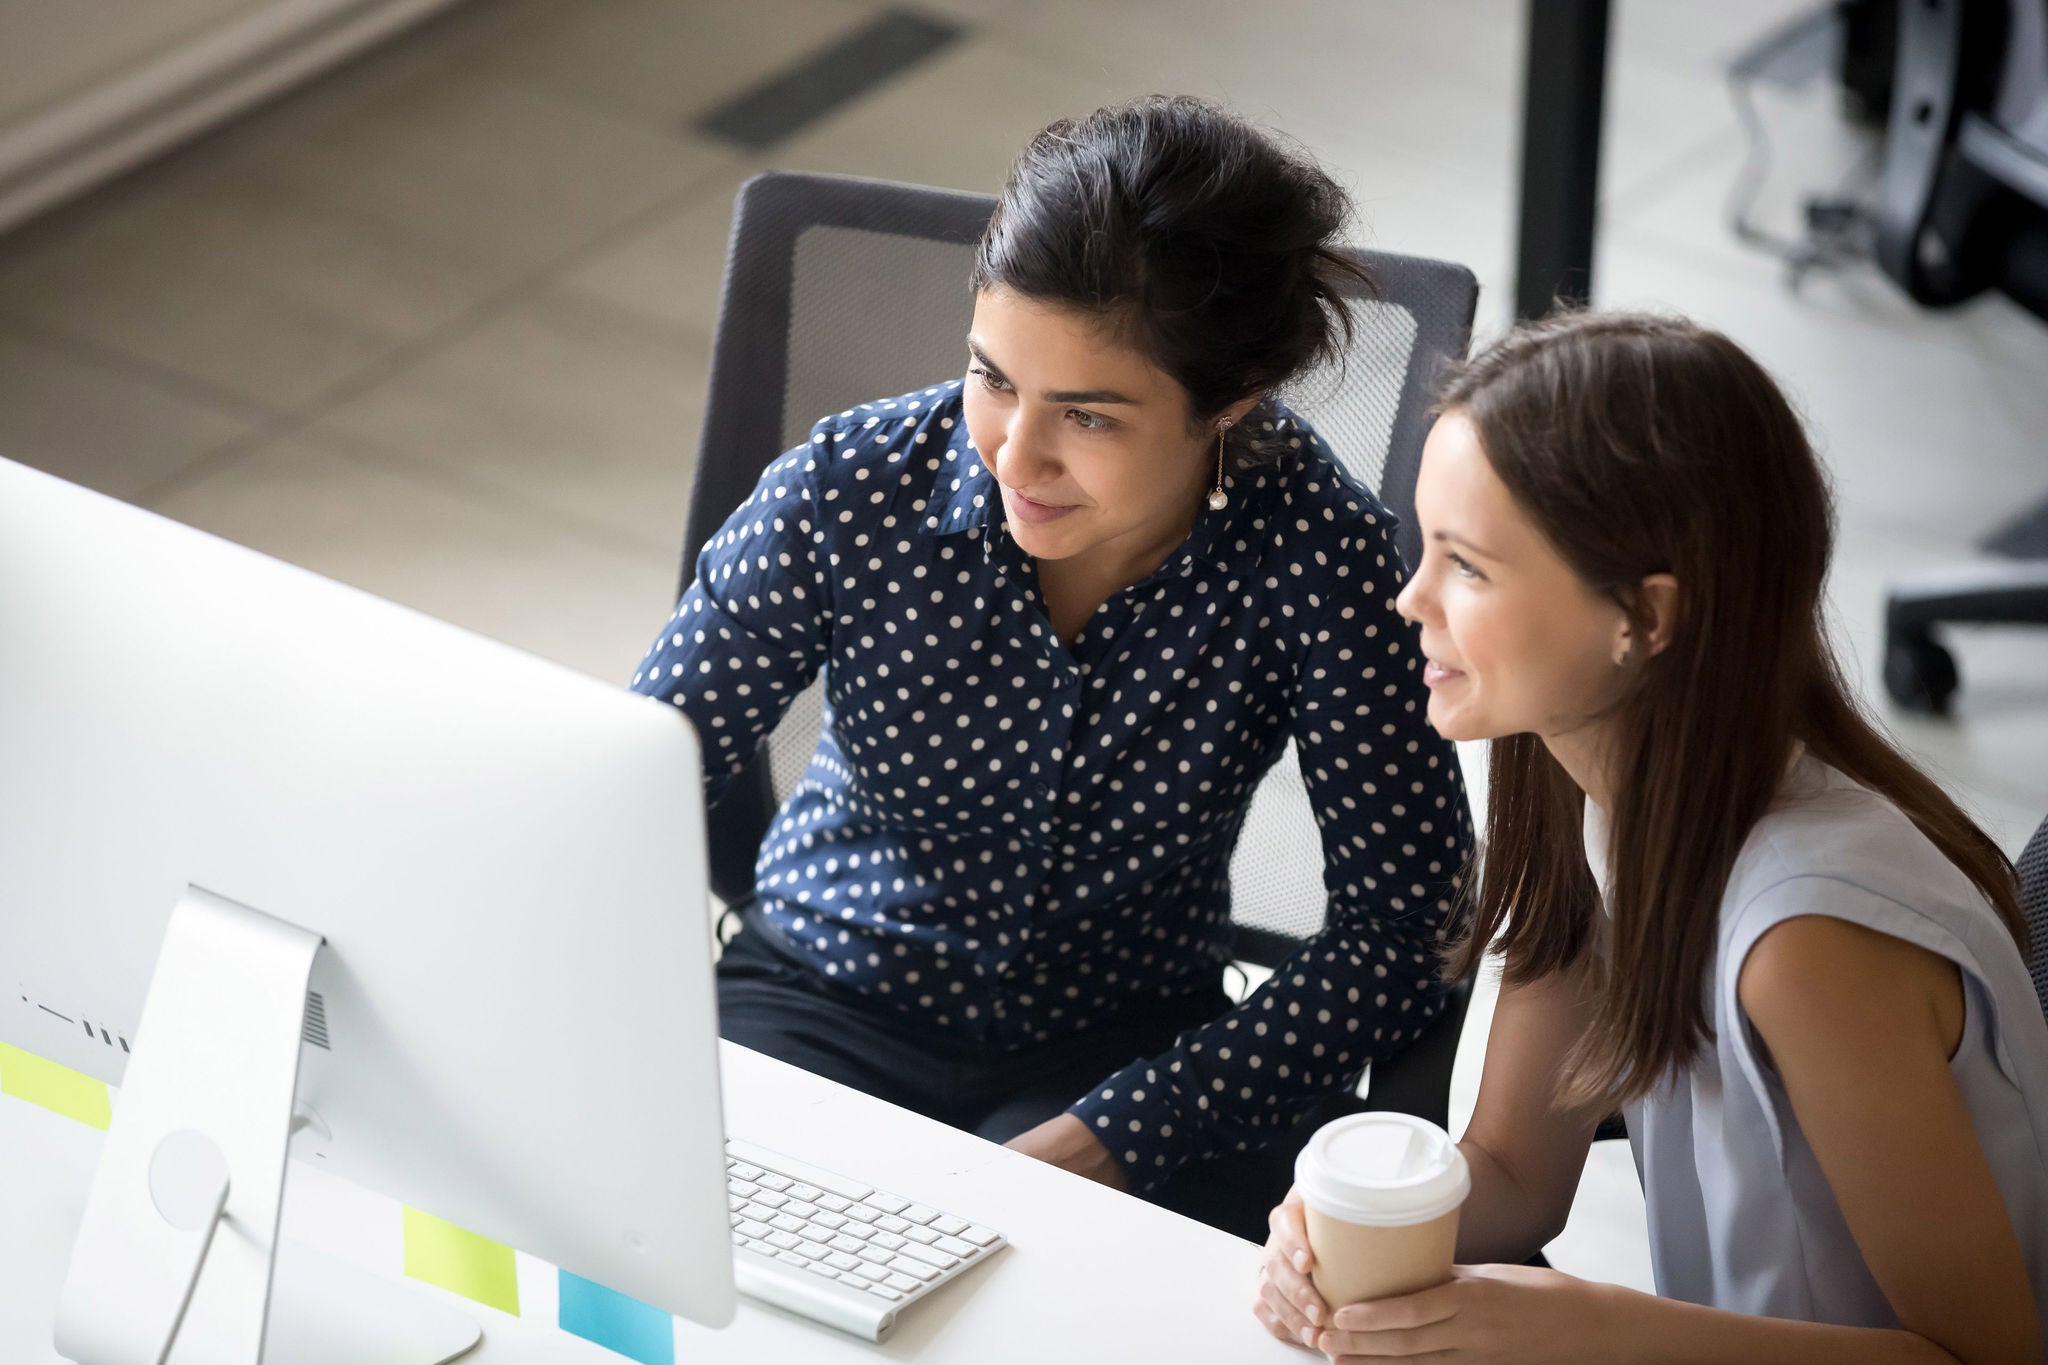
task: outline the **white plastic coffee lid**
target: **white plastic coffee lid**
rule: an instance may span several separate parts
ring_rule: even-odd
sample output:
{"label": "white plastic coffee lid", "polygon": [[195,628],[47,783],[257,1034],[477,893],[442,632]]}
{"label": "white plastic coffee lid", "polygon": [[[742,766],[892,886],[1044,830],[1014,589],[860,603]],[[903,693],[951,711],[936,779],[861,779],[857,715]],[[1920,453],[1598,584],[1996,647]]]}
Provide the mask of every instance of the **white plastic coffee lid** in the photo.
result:
{"label": "white plastic coffee lid", "polygon": [[1305,1202],[1326,1216],[1365,1225],[1396,1226],[1430,1221],[1460,1206],[1470,1190],[1468,1163],[1445,1131],[1427,1120],[1398,1112],[1371,1112],[1338,1119],[1323,1126],[1300,1152],[1295,1167],[1295,1183]]}

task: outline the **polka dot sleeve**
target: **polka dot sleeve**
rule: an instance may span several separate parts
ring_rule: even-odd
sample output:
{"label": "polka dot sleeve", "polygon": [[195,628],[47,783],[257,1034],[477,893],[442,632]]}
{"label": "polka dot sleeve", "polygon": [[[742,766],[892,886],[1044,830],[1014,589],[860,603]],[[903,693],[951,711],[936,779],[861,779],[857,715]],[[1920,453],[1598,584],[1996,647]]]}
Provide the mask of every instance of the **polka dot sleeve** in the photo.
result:
{"label": "polka dot sleeve", "polygon": [[814,446],[806,445],[781,456],[767,467],[752,494],[740,505],[699,553],[694,580],[631,680],[634,690],[679,706],[696,726],[703,749],[709,803],[714,802],[826,661],[831,617],[828,576],[820,569],[819,533],[814,524]]}
{"label": "polka dot sleeve", "polygon": [[1359,517],[1322,555],[1336,570],[1324,583],[1329,599],[1295,625],[1299,680],[1290,728],[1321,835],[1328,922],[1235,1010],[1210,1024],[1184,1033],[1169,1052],[1126,1067],[1069,1107],[1125,1166],[1131,1189],[1148,1192],[1189,1158],[1257,1148],[1288,1131],[1318,1103],[1355,1082],[1371,1059],[1400,1052],[1442,1005],[1433,952],[1473,839],[1453,747],[1429,729],[1415,634],[1393,609],[1403,579],[1385,515],[1353,505]]}

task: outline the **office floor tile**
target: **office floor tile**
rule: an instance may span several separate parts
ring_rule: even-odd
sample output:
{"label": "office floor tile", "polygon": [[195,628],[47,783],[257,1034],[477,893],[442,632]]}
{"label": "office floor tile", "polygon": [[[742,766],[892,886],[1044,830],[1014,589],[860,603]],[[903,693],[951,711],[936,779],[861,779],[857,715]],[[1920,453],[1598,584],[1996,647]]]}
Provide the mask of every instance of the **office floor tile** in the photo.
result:
{"label": "office floor tile", "polygon": [[249,431],[260,415],[196,395],[121,359],[0,329],[0,456],[127,500]]}
{"label": "office floor tile", "polygon": [[443,68],[431,68],[396,82],[376,100],[313,122],[288,141],[251,144],[239,157],[251,173],[372,223],[469,258],[476,266],[504,280],[539,269],[685,189],[694,179],[730,161],[730,154],[700,138],[644,130],[541,93]]}
{"label": "office floor tile", "polygon": [[873,8],[845,0],[750,0],[745,4],[676,4],[666,0],[611,0],[603,5],[528,5],[520,18],[466,54],[464,69],[540,91],[646,129],[663,132],[689,129],[696,117],[873,19]]}
{"label": "office floor tile", "polygon": [[709,369],[707,340],[655,327],[600,302],[553,293],[537,295],[485,320],[472,331],[326,413],[314,430],[342,432],[530,506],[535,516],[657,556],[678,553]]}
{"label": "office floor tile", "polygon": [[711,174],[693,186],[687,201],[563,273],[556,282],[561,291],[594,300],[690,336],[709,341],[716,321],[735,196],[753,166],[747,165]]}
{"label": "office floor tile", "polygon": [[62,237],[47,238],[0,259],[0,316],[26,320],[183,374],[237,400],[286,411],[359,372],[391,349],[455,318],[482,298],[489,287],[463,256],[406,235],[376,229],[248,174],[212,167],[123,200],[113,200]]}
{"label": "office floor tile", "polygon": [[624,681],[673,605],[674,557],[603,547],[564,532],[528,510],[323,435],[293,438],[268,446],[173,492],[152,507],[162,514],[596,676]]}

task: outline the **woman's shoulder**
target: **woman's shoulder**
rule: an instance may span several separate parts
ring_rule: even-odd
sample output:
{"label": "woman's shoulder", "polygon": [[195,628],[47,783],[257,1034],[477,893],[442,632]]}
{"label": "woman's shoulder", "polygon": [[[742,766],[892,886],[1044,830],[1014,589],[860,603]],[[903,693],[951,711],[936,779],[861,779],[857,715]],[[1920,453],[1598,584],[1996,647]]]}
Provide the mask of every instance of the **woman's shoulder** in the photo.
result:
{"label": "woman's shoulder", "polygon": [[[961,407],[962,380],[954,379],[886,398],[873,399],[817,419],[808,435],[805,474],[818,486],[841,498],[864,493],[871,499],[896,503],[905,491],[921,501],[946,473],[979,472],[979,461],[969,441]],[[805,447],[789,452],[793,458]]]}
{"label": "woman's shoulder", "polygon": [[1252,502],[1271,516],[1277,516],[1297,534],[1351,540],[1361,532],[1391,537],[1395,521],[1372,491],[1305,416],[1278,402],[1254,419],[1259,425],[1251,434],[1252,464],[1239,476],[1251,482]]}
{"label": "woman's shoulder", "polygon": [[1777,802],[1753,828],[1734,863],[1723,900],[1722,936],[1726,947],[1739,954],[1776,923],[1803,915],[1821,915],[1920,943],[1967,944],[1979,952],[1997,952],[2000,941],[2011,942],[1993,907],[1966,874],[1893,802],[1810,755],[1801,755],[1791,766]]}

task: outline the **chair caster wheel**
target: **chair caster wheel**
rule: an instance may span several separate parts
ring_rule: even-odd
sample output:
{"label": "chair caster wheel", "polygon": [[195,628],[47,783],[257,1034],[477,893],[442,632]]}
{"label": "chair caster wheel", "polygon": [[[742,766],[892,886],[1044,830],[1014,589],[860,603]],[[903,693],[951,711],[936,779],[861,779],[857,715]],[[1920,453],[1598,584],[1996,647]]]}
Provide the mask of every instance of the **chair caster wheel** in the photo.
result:
{"label": "chair caster wheel", "polygon": [[1887,693],[1900,708],[1913,713],[1932,716],[1946,716],[1949,711],[1949,702],[1958,685],[1958,672],[1952,652],[1930,638],[1922,637],[1918,639],[1890,642],[1886,648],[1884,680]]}

